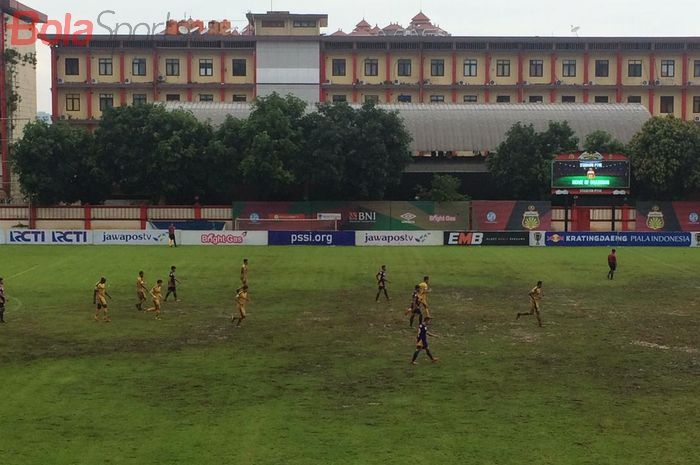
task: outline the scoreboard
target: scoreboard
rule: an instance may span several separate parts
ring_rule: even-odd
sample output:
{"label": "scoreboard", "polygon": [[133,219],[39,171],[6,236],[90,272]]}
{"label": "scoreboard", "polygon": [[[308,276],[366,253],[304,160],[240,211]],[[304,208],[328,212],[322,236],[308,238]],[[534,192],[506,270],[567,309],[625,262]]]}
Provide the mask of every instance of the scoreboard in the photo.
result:
{"label": "scoreboard", "polygon": [[552,161],[552,182],[551,187],[554,194],[564,195],[571,194],[613,194],[624,195],[629,193],[630,183],[630,164],[628,159],[622,155],[602,155],[598,153],[585,153],[578,155],[560,155]]}

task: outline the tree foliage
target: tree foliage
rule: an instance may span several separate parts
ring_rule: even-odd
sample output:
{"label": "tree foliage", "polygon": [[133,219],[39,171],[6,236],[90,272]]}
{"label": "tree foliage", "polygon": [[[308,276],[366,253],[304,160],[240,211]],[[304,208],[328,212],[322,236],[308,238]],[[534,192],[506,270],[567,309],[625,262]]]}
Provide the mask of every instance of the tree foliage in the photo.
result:
{"label": "tree foliage", "polygon": [[12,161],[24,194],[32,201],[45,204],[66,202],[70,203],[78,201],[93,203],[102,201],[109,191],[109,181],[98,160],[92,135],[84,129],[61,122],[49,125],[42,121],[36,121],[28,124],[25,128],[24,135],[12,148]]}
{"label": "tree foliage", "polygon": [[[147,198],[154,202],[190,203],[196,200],[209,203],[229,203],[234,194],[256,200],[296,198],[301,192],[306,199],[381,200],[389,188],[399,184],[403,170],[410,161],[408,150],[410,138],[397,114],[381,110],[371,105],[356,109],[344,104],[319,106],[318,111],[307,113],[307,105],[297,97],[273,94],[256,100],[249,118],[240,120],[228,117],[216,130],[207,122],[200,122],[190,113],[178,110],[170,111],[159,105],[139,105],[109,109],[105,112],[94,135],[65,125],[34,125],[17,146],[21,183],[27,193],[42,202],[98,201],[113,193],[136,198]],[[65,177],[89,176],[100,180],[99,189],[75,182],[64,185],[53,179],[57,172],[50,163],[51,157],[75,162],[61,164],[59,172]],[[70,188],[78,188],[80,193],[72,192]]]}
{"label": "tree foliage", "polygon": [[582,146],[587,152],[610,153],[625,153],[626,149],[624,144],[618,140],[613,138],[611,134],[606,131],[598,130],[587,135]]}
{"label": "tree foliage", "polygon": [[551,161],[556,154],[572,152],[578,150],[578,140],[567,122],[550,122],[547,130],[540,133],[536,132],[533,126],[517,123],[506,133],[506,139],[498,146],[497,153],[487,158],[487,165],[494,181],[504,198],[525,199],[535,199],[542,198],[549,192],[551,173]]}
{"label": "tree foliage", "polygon": [[432,177],[430,189],[420,186],[418,190],[418,197],[422,200],[429,200],[439,202],[462,201],[467,200],[468,197],[460,193],[461,181],[457,177],[450,175],[437,175],[437,174]]}
{"label": "tree foliage", "polygon": [[631,161],[635,190],[643,197],[659,199],[681,199],[700,188],[700,128],[692,122],[687,122],[671,117],[655,117],[646,122],[641,131],[633,137],[629,145],[629,154]]}

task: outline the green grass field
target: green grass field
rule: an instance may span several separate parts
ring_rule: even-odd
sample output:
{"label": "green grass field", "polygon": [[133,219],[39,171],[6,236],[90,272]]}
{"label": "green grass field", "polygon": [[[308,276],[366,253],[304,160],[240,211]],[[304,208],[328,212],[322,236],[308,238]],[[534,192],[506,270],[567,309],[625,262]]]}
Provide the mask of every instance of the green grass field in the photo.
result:
{"label": "green grass field", "polygon": [[[163,248],[0,246],[0,269],[9,299],[5,325],[0,327],[0,464],[303,464],[665,464],[699,464],[700,453],[700,315],[698,311],[698,251],[687,249],[620,249],[618,279],[607,282],[606,250],[551,248]],[[409,364],[416,340],[403,315],[413,287],[425,273],[431,275],[435,338],[430,346],[441,363],[432,365],[422,353],[417,367]],[[170,264],[178,265],[181,303],[165,303],[163,321],[136,311],[134,284],[137,272],[143,268],[148,284],[166,276]],[[229,322],[242,257],[250,258],[251,305],[245,327],[236,330]],[[108,277],[113,323],[93,323],[92,288],[101,275]],[[544,280],[543,329],[531,318],[515,320],[515,312],[527,310],[527,293],[538,279]],[[374,304],[374,274],[382,263],[387,263],[393,302]]]}

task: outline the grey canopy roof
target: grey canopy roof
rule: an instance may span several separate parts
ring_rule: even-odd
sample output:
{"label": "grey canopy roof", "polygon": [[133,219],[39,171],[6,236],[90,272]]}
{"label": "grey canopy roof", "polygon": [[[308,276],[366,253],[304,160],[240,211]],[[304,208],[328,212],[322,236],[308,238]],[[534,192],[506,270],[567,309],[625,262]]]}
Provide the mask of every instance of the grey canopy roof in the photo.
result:
{"label": "grey canopy roof", "polygon": [[[646,108],[639,104],[382,104],[377,107],[391,111],[397,111],[404,121],[405,126],[412,136],[411,151],[416,152],[445,151],[493,151],[504,140],[506,132],[516,123],[532,124],[537,131],[545,130],[550,121],[567,121],[581,141],[589,134],[597,130],[604,130],[623,143],[627,143],[651,116]],[[168,102],[164,106],[170,110],[181,109],[192,112],[199,120],[208,120],[215,126],[220,125],[228,115],[238,118],[245,118],[250,114],[251,105],[238,103],[196,103]]]}

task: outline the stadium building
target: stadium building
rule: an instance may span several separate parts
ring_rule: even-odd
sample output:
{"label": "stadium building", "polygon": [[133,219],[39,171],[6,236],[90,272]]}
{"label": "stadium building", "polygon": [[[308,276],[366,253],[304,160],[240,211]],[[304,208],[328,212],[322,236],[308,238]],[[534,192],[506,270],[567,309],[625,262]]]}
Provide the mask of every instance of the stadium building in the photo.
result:
{"label": "stadium building", "polygon": [[419,12],[406,27],[394,23],[382,28],[362,20],[351,33],[321,34],[327,23],[327,14],[294,14],[280,11],[247,15],[247,25],[241,30],[233,28],[230,21],[170,21],[161,35],[95,35],[87,46],[67,38],[52,48],[52,75],[53,117],[93,126],[106,107],[146,102],[249,102],[259,95],[293,93],[309,102],[373,102],[395,104],[491,104],[631,103],[644,105],[652,115],[670,114],[685,120],[700,121],[700,38],[669,37],[665,38],[503,37],[451,36]]}
{"label": "stadium building", "polygon": [[13,0],[0,0],[0,9],[3,19],[0,23],[0,68],[2,75],[0,79],[0,176],[2,187],[0,191],[0,202],[8,195],[17,197],[19,193],[17,189],[11,189],[11,171],[8,164],[9,152],[9,145],[22,134],[26,124],[35,119],[37,115],[36,46],[29,31],[25,29],[17,28],[17,24],[42,23],[47,21],[46,15]]}

